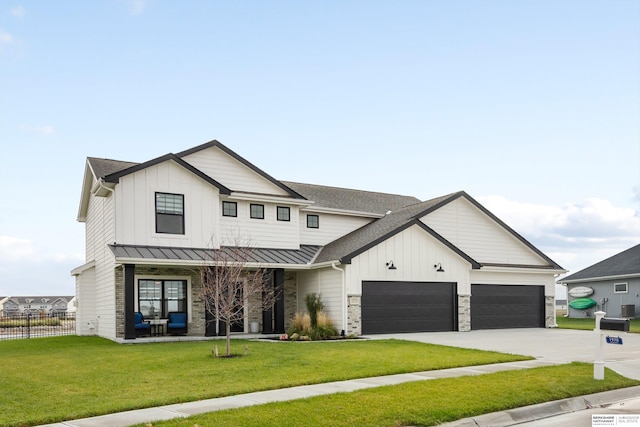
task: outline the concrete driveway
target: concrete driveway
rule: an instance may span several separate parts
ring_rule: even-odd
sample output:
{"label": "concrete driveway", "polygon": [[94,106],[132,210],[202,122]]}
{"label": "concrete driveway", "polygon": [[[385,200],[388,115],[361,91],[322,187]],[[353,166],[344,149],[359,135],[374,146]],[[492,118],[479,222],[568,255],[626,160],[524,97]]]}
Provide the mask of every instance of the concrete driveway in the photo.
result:
{"label": "concrete driveway", "polygon": [[[485,330],[465,332],[438,332],[395,334],[369,335],[368,339],[400,339],[458,347],[497,351],[507,353],[532,356],[538,359],[556,362],[568,362],[572,361],[593,362],[595,358],[598,341],[595,332],[552,328],[550,329],[536,328],[534,329],[515,329]],[[621,337],[623,345],[603,343],[603,353],[606,366],[626,377],[640,380],[640,334],[632,334],[621,332],[609,331],[608,335]]]}

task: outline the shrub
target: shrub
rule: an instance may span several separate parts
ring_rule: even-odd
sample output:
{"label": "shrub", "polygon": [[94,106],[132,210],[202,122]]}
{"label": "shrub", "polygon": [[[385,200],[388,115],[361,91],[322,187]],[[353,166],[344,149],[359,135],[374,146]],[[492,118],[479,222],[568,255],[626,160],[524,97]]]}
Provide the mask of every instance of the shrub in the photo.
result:
{"label": "shrub", "polygon": [[290,337],[295,334],[302,335],[308,335],[311,329],[311,320],[309,314],[297,312],[294,317],[290,328],[288,329],[287,333]]}
{"label": "shrub", "polygon": [[317,323],[317,313],[323,311],[324,307],[319,294],[314,293],[306,294],[305,300],[306,304],[311,320],[311,327],[316,329]]}

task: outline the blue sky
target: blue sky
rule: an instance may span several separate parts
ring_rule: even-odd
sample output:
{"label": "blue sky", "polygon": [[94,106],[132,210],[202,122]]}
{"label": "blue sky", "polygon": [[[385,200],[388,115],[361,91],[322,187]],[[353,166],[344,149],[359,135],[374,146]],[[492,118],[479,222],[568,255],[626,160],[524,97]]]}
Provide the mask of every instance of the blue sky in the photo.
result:
{"label": "blue sky", "polygon": [[1,1],[0,8],[0,295],[74,294],[75,286],[69,270],[84,263],[84,227],[76,219],[86,156],[141,162],[217,139],[278,179],[412,195],[424,200],[459,190],[467,192],[572,273],[640,242],[640,3],[636,1],[245,1],[241,2],[197,1],[181,2],[132,0],[92,1]]}

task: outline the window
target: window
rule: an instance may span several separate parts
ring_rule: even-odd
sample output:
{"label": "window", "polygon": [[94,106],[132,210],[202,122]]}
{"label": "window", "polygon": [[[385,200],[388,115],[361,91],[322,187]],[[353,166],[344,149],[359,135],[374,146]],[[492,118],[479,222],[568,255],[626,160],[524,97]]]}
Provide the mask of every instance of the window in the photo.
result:
{"label": "window", "polygon": [[290,221],[290,208],[288,207],[284,207],[278,206],[277,209],[277,220],[280,221]]}
{"label": "window", "polygon": [[155,193],[156,221],[156,233],[179,234],[184,234],[184,196],[179,194]]}
{"label": "window", "polygon": [[258,204],[251,204],[250,207],[250,217],[254,219],[264,219],[264,205]]}
{"label": "window", "polygon": [[232,217],[237,217],[237,203],[235,202],[231,202],[223,201],[222,204],[222,212],[223,216]]}
{"label": "window", "polygon": [[319,228],[319,216],[317,215],[307,215],[307,228]]}
{"label": "window", "polygon": [[153,317],[156,315],[163,318],[167,317],[169,312],[187,312],[187,284],[186,280],[163,280],[141,279],[138,283],[138,309],[145,317]]}
{"label": "window", "polygon": [[627,283],[615,283],[614,286],[614,292],[615,294],[622,293],[626,293],[628,292],[628,288]]}

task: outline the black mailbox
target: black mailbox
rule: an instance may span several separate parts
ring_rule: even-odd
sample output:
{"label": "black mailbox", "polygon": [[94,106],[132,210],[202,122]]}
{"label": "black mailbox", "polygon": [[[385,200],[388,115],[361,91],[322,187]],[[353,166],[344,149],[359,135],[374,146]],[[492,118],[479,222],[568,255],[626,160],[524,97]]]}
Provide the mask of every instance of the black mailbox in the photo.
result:
{"label": "black mailbox", "polygon": [[629,319],[613,318],[602,318],[600,321],[600,330],[611,330],[629,332],[630,323]]}

